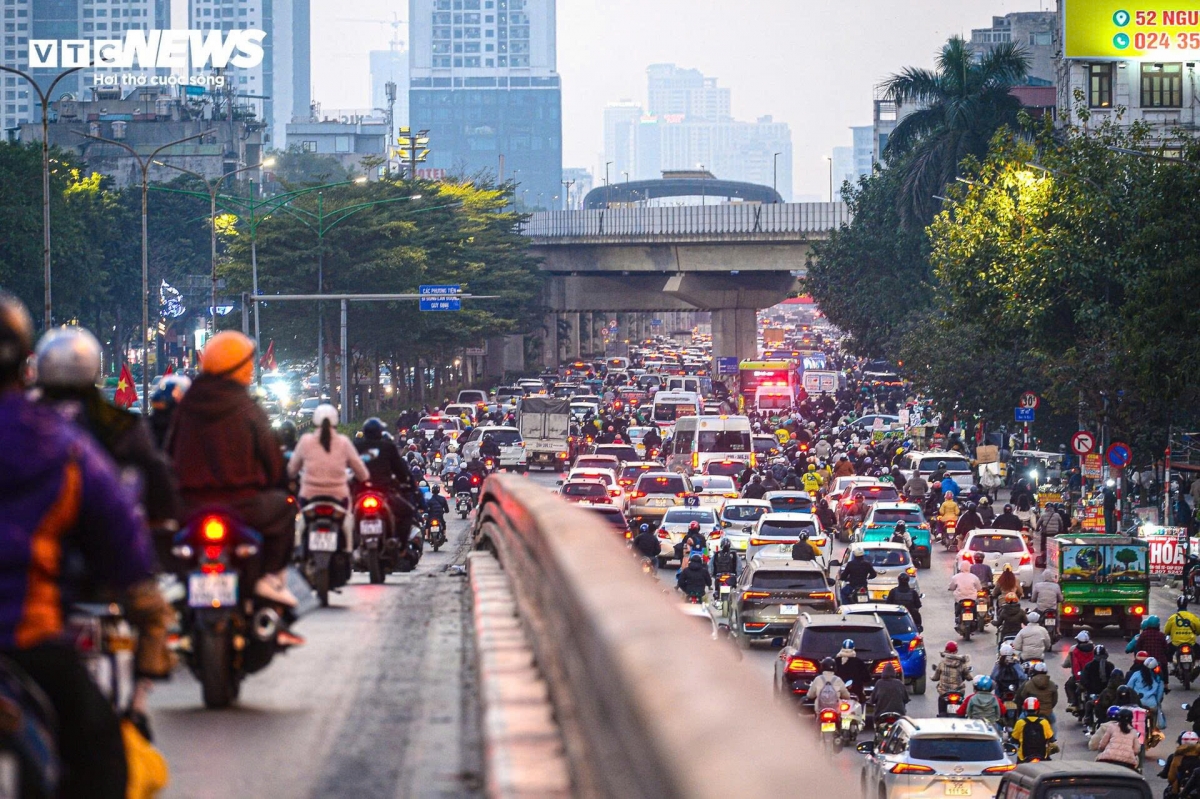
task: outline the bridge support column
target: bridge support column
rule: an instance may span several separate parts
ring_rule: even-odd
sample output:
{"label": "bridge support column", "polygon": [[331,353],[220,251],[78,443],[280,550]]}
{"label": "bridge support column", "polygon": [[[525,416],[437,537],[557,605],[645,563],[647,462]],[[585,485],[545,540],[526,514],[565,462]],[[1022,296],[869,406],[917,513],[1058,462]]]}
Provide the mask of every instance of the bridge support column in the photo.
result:
{"label": "bridge support column", "polygon": [[[752,309],[716,309],[711,312],[712,319],[713,353],[714,359],[725,357],[736,357],[739,361],[757,358],[756,310]],[[712,374],[716,375],[718,371],[714,360]]]}
{"label": "bridge support column", "polygon": [[542,362],[544,367],[551,369],[558,366],[559,356],[558,323],[558,314],[552,313],[544,316],[545,334],[543,340]]}
{"label": "bridge support column", "polygon": [[569,313],[564,315],[568,323],[568,336],[565,356],[567,360],[578,360],[581,356],[581,314],[577,313]]}

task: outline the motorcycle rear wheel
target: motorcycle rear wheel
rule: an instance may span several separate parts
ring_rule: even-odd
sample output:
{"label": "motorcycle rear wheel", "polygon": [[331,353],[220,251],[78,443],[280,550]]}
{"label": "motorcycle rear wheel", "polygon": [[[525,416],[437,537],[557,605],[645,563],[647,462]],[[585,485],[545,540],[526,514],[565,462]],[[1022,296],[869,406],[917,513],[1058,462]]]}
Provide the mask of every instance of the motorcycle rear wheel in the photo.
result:
{"label": "motorcycle rear wheel", "polygon": [[328,567],[317,570],[315,577],[315,583],[314,588],[317,593],[321,607],[328,607],[329,603],[330,576]]}
{"label": "motorcycle rear wheel", "polygon": [[368,550],[366,558],[370,584],[380,584],[385,581],[385,577],[378,550]]}
{"label": "motorcycle rear wheel", "polygon": [[198,669],[201,685],[203,702],[208,709],[217,709],[226,708],[235,701],[239,693],[237,679],[233,673],[232,660],[232,642],[228,636],[210,631],[202,631],[197,633],[195,641]]}

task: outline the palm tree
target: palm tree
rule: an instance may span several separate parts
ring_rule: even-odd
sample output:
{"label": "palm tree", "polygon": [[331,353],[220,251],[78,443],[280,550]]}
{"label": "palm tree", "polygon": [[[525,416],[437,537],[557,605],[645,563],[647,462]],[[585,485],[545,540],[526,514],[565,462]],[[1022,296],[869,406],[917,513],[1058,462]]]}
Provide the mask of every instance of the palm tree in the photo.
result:
{"label": "palm tree", "polygon": [[1004,125],[1015,126],[1021,102],[1009,92],[1024,81],[1030,64],[1025,50],[1011,43],[1002,44],[977,61],[963,38],[953,36],[939,53],[935,71],[909,67],[882,83],[886,98],[900,107],[913,104],[919,109],[902,119],[889,137],[883,154],[902,170],[900,211],[906,225],[924,225],[932,218],[938,206],[934,197],[956,178],[961,161],[970,154],[983,159],[993,134]]}

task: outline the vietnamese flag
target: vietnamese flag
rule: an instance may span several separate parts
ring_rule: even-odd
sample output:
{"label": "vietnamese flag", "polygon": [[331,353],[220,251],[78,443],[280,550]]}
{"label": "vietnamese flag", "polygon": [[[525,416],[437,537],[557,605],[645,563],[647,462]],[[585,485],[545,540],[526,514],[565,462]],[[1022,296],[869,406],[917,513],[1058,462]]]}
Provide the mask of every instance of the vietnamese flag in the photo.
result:
{"label": "vietnamese flag", "polygon": [[135,404],[138,399],[133,377],[129,368],[128,364],[123,364],[114,398],[114,403],[121,408],[127,408]]}

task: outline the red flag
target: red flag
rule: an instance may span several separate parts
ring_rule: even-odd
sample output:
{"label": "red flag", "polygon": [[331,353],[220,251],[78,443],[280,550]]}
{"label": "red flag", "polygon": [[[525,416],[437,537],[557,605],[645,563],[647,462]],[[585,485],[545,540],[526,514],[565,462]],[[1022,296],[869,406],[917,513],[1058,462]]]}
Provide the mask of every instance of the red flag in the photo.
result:
{"label": "red flag", "polygon": [[127,408],[135,404],[138,399],[133,377],[128,364],[123,364],[114,398],[114,402],[118,407]]}
{"label": "red flag", "polygon": [[260,367],[268,371],[273,371],[277,369],[277,365],[274,354],[274,342],[271,340],[266,351],[260,358]]}
{"label": "red flag", "polygon": [[169,364],[163,376],[165,377],[174,373],[174,369],[173,364]]}

